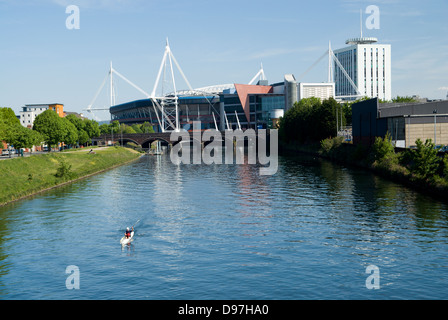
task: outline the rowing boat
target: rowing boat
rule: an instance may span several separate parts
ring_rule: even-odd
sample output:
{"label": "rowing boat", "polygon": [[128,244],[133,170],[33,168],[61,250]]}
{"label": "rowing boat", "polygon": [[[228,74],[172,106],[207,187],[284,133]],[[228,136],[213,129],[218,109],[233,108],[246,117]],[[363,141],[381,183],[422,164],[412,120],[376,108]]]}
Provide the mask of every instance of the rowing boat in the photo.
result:
{"label": "rowing boat", "polygon": [[120,241],[121,245],[123,245],[123,246],[128,244],[133,241],[134,231],[132,231],[131,234],[132,235],[128,238],[127,238],[124,236],[122,237]]}

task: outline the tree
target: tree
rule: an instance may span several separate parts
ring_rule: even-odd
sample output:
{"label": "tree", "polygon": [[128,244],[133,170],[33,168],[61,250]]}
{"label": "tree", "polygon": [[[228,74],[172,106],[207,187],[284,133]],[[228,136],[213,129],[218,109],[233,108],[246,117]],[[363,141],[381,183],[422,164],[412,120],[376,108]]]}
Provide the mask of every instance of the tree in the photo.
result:
{"label": "tree", "polygon": [[52,110],[49,109],[38,115],[35,119],[33,126],[33,130],[40,132],[42,135],[44,140],[48,145],[52,146],[56,145],[60,142],[64,141],[67,134],[67,127],[62,119]]}
{"label": "tree", "polygon": [[[120,131],[120,125],[119,121],[116,120],[114,121],[110,124],[110,129],[113,133],[114,134],[118,134]],[[109,133],[111,133],[110,131]]]}
{"label": "tree", "polygon": [[134,124],[131,126],[135,133],[143,133],[142,128],[141,130],[141,125],[137,124]]}
{"label": "tree", "polygon": [[416,148],[412,154],[412,159],[414,162],[413,166],[411,167],[411,171],[423,178],[431,177],[435,174],[439,166],[440,160],[437,155],[438,152],[434,144],[431,139],[427,139],[424,144],[420,139],[417,139],[416,144]]}
{"label": "tree", "polygon": [[62,121],[65,127],[65,135],[63,138],[63,142],[68,145],[73,145],[77,143],[78,141],[78,131],[76,127],[69,119],[65,118],[61,118]]}
{"label": "tree", "polygon": [[36,131],[26,128],[19,124],[14,126],[14,134],[9,142],[17,149],[24,148],[31,148],[35,145],[38,145],[43,141],[40,133]]}
{"label": "tree", "polygon": [[19,120],[15,115],[14,111],[10,108],[0,108],[0,141],[3,141],[10,142],[14,135],[14,127],[21,124]]}
{"label": "tree", "polygon": [[337,122],[342,120],[341,126],[345,120],[344,114],[341,115],[341,109],[339,104],[334,98],[330,98],[323,101],[321,105],[317,110],[314,120],[317,125],[314,128],[315,137],[316,141],[320,141],[325,138],[337,136]]}
{"label": "tree", "polygon": [[95,120],[85,119],[84,120],[85,127],[84,129],[90,138],[99,136],[100,134],[99,124]]}
{"label": "tree", "polygon": [[121,129],[120,131],[124,134],[135,134],[136,132],[132,126],[124,125],[126,124],[121,124]]}
{"label": "tree", "polygon": [[18,124],[20,124],[20,120],[17,117],[14,112],[11,108],[0,108],[0,118],[4,120],[7,123],[11,125]]}
{"label": "tree", "polygon": [[[341,109],[339,105],[333,98],[321,102],[319,98],[312,97],[300,100],[301,101],[295,103],[293,107],[286,112],[285,116],[280,119],[279,133],[280,138],[285,141],[297,141],[301,143],[309,141],[310,142],[317,142],[336,135],[336,111]],[[342,114],[342,120],[345,121],[345,116]],[[341,111],[338,112],[338,118],[340,117]]]}
{"label": "tree", "polygon": [[394,147],[392,143],[392,139],[390,134],[388,131],[385,136],[384,139],[380,137],[376,137],[373,146],[373,153],[375,160],[381,161],[382,160],[390,156],[395,153]]}
{"label": "tree", "polygon": [[67,116],[66,115],[65,119],[69,120],[76,128],[78,132],[81,130],[85,130],[85,123],[82,119],[78,117],[74,114],[71,114]]}
{"label": "tree", "polygon": [[141,129],[143,133],[153,133],[155,132],[153,127],[149,122],[145,122],[141,125]]}
{"label": "tree", "polygon": [[78,138],[79,144],[84,145],[89,142],[90,142],[90,138],[86,132],[87,131],[81,130],[78,135]]}
{"label": "tree", "polygon": [[100,131],[100,135],[109,134],[111,134],[111,130],[109,125],[107,124],[103,124],[99,126]]}
{"label": "tree", "polygon": [[397,96],[397,97],[392,99],[392,102],[395,103],[413,103],[418,102],[417,100],[412,97],[408,96]]}

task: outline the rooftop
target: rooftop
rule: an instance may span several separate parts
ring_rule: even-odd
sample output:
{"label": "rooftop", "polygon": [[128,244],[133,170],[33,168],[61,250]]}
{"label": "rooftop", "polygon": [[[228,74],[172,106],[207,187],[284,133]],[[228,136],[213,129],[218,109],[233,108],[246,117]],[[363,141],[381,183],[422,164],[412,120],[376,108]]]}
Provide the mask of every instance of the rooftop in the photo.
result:
{"label": "rooftop", "polygon": [[353,45],[358,44],[370,44],[378,42],[378,39],[373,37],[361,37],[359,38],[352,38],[347,40],[346,43],[347,44]]}

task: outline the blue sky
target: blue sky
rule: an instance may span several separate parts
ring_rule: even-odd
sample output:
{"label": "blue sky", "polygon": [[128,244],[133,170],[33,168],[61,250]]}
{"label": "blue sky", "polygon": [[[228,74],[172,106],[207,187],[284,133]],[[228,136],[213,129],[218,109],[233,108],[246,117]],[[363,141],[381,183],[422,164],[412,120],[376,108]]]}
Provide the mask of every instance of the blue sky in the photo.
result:
{"label": "blue sky", "polygon": [[[364,35],[378,38],[380,43],[392,44],[392,95],[415,95],[431,98],[445,98],[448,91],[448,2],[444,0],[411,1],[399,0],[386,1],[338,0],[293,1],[287,0],[229,0],[225,1],[203,0],[178,1],[172,0],[0,0],[0,107],[12,107],[18,113],[23,104],[63,102],[67,111],[81,112],[89,105],[107,73],[111,60],[115,69],[148,92],[152,91],[164,51],[165,39],[169,38],[171,49],[193,87],[232,83],[247,83],[258,72],[261,62],[269,82],[280,82],[288,72],[299,78],[327,49],[330,40],[334,50],[345,46],[345,39],[360,36],[360,10],[364,10],[370,5],[376,5],[380,10],[380,30],[364,30]],[[122,80],[117,80],[117,103],[145,97]],[[327,79],[327,59],[323,60],[301,80],[308,82],[321,82]],[[80,30],[66,29],[67,5],[78,5],[80,12]],[[108,91],[104,88],[93,107],[108,107]],[[176,78],[178,88],[188,88],[177,73]],[[108,113],[98,111],[95,116],[108,120]],[[364,23],[368,15],[364,13]]]}

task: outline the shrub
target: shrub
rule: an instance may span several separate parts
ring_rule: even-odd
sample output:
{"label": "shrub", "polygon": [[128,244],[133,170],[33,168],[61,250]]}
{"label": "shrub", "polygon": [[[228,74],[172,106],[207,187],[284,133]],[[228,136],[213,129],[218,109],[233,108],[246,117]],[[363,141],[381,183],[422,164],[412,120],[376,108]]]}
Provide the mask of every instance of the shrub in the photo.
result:
{"label": "shrub", "polygon": [[434,176],[439,166],[440,160],[437,155],[437,151],[434,144],[431,139],[427,139],[424,144],[420,139],[417,139],[416,143],[416,147],[412,154],[413,164],[411,168],[412,172],[423,178]]}
{"label": "shrub", "polygon": [[445,155],[442,161],[443,161],[443,175],[447,181],[448,179],[448,155]]}
{"label": "shrub", "polygon": [[62,158],[59,162],[59,166],[57,169],[55,176],[58,178],[67,179],[71,179],[74,177],[74,173],[71,171],[71,167],[73,167],[64,160]]}
{"label": "shrub", "polygon": [[325,155],[329,155],[331,152],[332,151],[340,147],[343,142],[343,137],[336,137],[334,138],[329,138],[325,139],[320,142],[321,148],[321,153]]}
{"label": "shrub", "polygon": [[394,147],[392,143],[391,136],[389,132],[387,132],[383,140],[381,137],[376,137],[375,140],[373,147],[373,151],[374,159],[378,161],[382,161],[383,159],[388,158],[395,154],[394,149]]}

